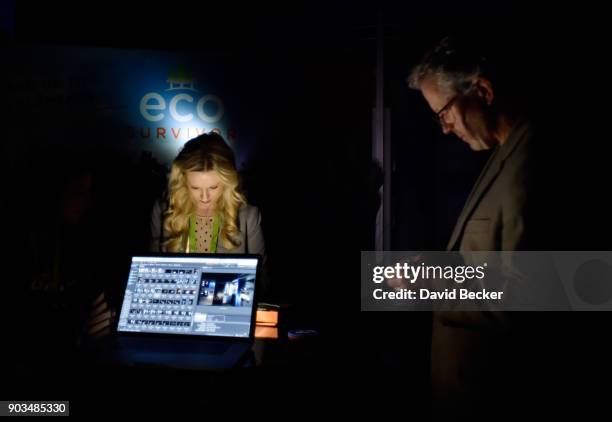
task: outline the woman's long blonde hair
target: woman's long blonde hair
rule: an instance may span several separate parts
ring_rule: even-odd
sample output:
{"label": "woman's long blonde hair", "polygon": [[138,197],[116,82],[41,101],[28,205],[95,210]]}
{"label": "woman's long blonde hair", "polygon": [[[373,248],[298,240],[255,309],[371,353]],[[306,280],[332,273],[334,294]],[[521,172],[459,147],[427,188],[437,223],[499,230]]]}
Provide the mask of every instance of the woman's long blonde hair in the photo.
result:
{"label": "woman's long blonde hair", "polygon": [[165,244],[167,252],[181,252],[185,251],[189,230],[189,216],[195,212],[195,207],[188,191],[186,173],[192,171],[216,171],[224,188],[223,192],[216,205],[216,212],[221,221],[221,226],[219,236],[224,247],[229,250],[236,248],[240,243],[237,236],[239,232],[237,222],[239,209],[242,204],[247,203],[244,197],[238,190],[239,180],[235,165],[234,153],[221,136],[214,132],[210,132],[188,141],[173,162],[168,185],[169,207],[165,215],[164,227],[167,237]]}

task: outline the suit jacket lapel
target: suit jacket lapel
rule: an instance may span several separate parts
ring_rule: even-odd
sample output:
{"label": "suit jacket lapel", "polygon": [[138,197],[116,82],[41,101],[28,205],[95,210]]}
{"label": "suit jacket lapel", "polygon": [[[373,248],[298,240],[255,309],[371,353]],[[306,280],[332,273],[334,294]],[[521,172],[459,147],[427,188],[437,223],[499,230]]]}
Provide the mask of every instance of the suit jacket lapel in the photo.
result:
{"label": "suit jacket lapel", "polygon": [[454,247],[459,238],[468,219],[480,198],[499,173],[501,169],[501,163],[499,149],[497,147],[488,161],[476,182],[468,198],[455,227],[447,248],[447,250],[453,250]]}

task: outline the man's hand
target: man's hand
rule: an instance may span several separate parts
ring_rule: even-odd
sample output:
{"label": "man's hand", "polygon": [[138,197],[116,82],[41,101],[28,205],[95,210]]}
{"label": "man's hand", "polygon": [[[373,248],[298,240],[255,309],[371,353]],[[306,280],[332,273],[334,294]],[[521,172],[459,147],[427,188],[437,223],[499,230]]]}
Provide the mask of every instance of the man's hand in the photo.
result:
{"label": "man's hand", "polygon": [[[391,278],[386,280],[387,285],[392,289],[396,291],[403,289],[416,289],[419,284],[421,280],[408,280],[404,278]],[[423,257],[424,256],[420,255],[410,257],[398,262],[402,265],[407,264],[411,266],[419,265],[418,264],[423,261]]]}

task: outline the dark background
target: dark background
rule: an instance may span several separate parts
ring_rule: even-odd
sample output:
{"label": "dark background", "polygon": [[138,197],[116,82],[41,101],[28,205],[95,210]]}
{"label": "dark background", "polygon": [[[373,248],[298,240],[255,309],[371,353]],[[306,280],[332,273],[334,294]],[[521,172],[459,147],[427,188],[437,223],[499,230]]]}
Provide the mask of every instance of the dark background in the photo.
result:
{"label": "dark background", "polygon": [[[42,4],[26,1],[6,4],[1,37],[4,48],[60,45],[197,52],[222,61],[238,57],[254,66],[233,71],[248,110],[250,98],[265,98],[266,103],[252,104],[258,146],[242,169],[246,197],[262,211],[272,286],[270,300],[310,312],[309,323],[327,333],[325,347],[340,367],[321,366],[317,373],[354,398],[379,397],[383,403],[400,396],[426,413],[430,315],[426,314],[380,314],[359,312],[359,251],[373,249],[379,175],[371,161],[372,115],[375,99],[376,18],[381,11],[385,26],[385,105],[390,111],[394,163],[392,247],[398,250],[436,250],[444,247],[465,199],[489,153],[474,153],[453,136],[443,136],[431,121],[430,112],[418,92],[410,91],[404,82],[411,68],[429,47],[446,34],[470,34],[513,49],[505,58],[528,95],[530,106],[548,130],[546,161],[542,161],[542,173],[559,174],[555,188],[564,194],[553,219],[562,223],[550,250],[607,250],[610,237],[608,99],[609,83],[606,40],[610,37],[601,13],[583,4],[564,9],[514,2],[439,2],[429,5],[337,1],[246,6],[226,1],[224,8],[202,2],[195,5],[143,5],[127,8],[125,4],[101,3]],[[25,375],[7,389],[27,398],[49,397],[50,392],[73,391],[75,386],[58,383],[53,377],[72,356],[89,300],[102,289],[110,293],[111,301],[122,287],[126,257],[148,245],[148,211],[164,184],[163,171],[149,161],[136,166],[120,152],[82,147],[60,147],[35,133],[44,130],[26,111],[2,104],[5,138],[3,149],[5,244],[9,252],[6,315],[18,314],[3,345],[9,358]],[[605,314],[571,316],[554,323],[567,329],[581,353],[567,374],[583,374],[579,379],[588,383],[607,371]],[[105,263],[88,280],[75,278],[73,285],[65,290],[31,286],[38,270],[30,267],[32,255],[48,270],[56,267],[45,261],[51,251],[59,251],[59,269],[79,273],[73,262],[96,265],[91,258],[103,256]],[[321,380],[301,372],[293,382],[301,388],[286,398],[300,400]],[[58,225],[58,210],[84,209],[77,225]],[[579,403],[597,404],[597,395],[584,394]],[[308,260],[309,268],[296,270],[295,260]],[[11,147],[9,143],[28,142],[24,148]],[[202,37],[215,40],[202,47]],[[291,81],[292,91],[279,89]]]}

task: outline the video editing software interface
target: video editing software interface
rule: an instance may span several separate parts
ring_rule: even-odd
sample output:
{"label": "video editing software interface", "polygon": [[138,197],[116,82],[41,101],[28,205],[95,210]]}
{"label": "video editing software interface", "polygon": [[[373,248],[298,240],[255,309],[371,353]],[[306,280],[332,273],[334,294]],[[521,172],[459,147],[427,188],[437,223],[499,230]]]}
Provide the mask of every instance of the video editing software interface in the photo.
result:
{"label": "video editing software interface", "polygon": [[248,337],[250,329],[257,265],[257,259],[251,258],[156,257],[133,257],[118,326],[119,332],[137,332],[219,336],[234,337]]}

